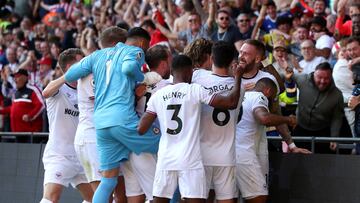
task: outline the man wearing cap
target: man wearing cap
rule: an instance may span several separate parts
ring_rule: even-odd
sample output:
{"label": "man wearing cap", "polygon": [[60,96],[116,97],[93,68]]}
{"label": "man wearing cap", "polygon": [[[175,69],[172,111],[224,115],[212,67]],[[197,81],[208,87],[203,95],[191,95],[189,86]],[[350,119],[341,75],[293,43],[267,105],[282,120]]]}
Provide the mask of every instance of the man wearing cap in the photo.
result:
{"label": "man wearing cap", "polygon": [[41,87],[39,88],[44,89],[50,81],[52,81],[54,72],[51,68],[52,64],[52,59],[48,57],[44,57],[40,59],[38,63],[39,65],[40,78],[41,86]]}
{"label": "man wearing cap", "polygon": [[[12,74],[14,78],[16,86],[16,91],[14,97],[12,101],[12,105],[1,110],[0,109],[0,114],[10,114],[10,118],[11,128],[12,132],[42,132],[42,112],[45,107],[43,99],[40,92],[37,88],[33,86],[28,84],[28,72],[24,69],[19,69],[16,73]],[[16,141],[23,142],[28,142],[31,140],[27,137],[18,137]]]}
{"label": "man wearing cap", "polygon": [[310,36],[316,41],[315,48],[316,46],[315,55],[317,56],[321,56],[325,58],[326,59],[330,59],[331,50],[335,40],[327,34],[326,22],[325,18],[324,18],[320,16],[315,16],[311,22],[310,31]]}

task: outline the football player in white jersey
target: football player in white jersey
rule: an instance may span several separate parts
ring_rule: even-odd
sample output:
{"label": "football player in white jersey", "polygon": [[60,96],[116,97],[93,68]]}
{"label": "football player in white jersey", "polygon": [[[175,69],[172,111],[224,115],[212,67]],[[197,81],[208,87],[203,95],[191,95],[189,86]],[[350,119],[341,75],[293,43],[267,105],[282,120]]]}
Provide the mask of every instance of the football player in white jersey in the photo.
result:
{"label": "football player in white jersey", "polygon": [[[74,142],[75,150],[80,162],[84,168],[86,177],[94,192],[100,183],[101,178],[101,174],[99,166],[99,158],[96,146],[96,130],[93,122],[94,106],[94,84],[93,75],[91,74],[86,77],[79,79],[77,84],[78,98],[78,104],[80,113],[79,116],[79,122]],[[99,35],[99,44],[101,48],[113,47],[119,42],[125,42],[127,33],[127,31],[118,27],[114,26],[106,29]],[[114,191],[114,198],[115,202],[126,202],[124,178],[121,174],[118,178],[118,183]]]}
{"label": "football player in white jersey", "polygon": [[[214,108],[208,105],[203,104],[202,107],[200,127],[200,140],[202,157],[207,181],[207,192],[209,192],[210,188],[215,190],[216,198],[218,202],[234,202],[238,196],[238,191],[236,186],[235,173],[235,132],[238,114],[242,99],[243,94],[241,94],[239,105],[235,110],[227,110]],[[224,41],[220,41],[215,43],[212,48],[212,52],[211,57],[213,62],[212,71],[199,71],[196,77],[191,81],[203,86],[211,92],[211,95],[220,93],[227,94],[234,87],[235,83],[234,79],[231,75],[230,68],[236,50],[234,46]]]}
{"label": "football player in white jersey", "polygon": [[[133,198],[134,201],[139,202],[145,202],[145,195],[148,200],[153,200],[152,192],[156,166],[156,154],[146,153],[142,153],[138,155],[134,153],[130,153],[129,157],[129,161],[125,162],[122,167],[122,170],[126,180],[126,193],[128,197]],[[161,45],[155,45],[147,50],[145,54],[145,60],[150,70],[160,75],[162,79],[158,83],[151,85],[139,85],[137,91],[140,97],[138,99],[136,105],[136,111],[139,116],[142,116],[146,109],[148,101],[153,94],[160,89],[170,84],[171,84],[168,80],[170,76],[170,67],[172,60],[172,56],[167,46]],[[151,129],[155,132],[160,133],[159,124],[155,123]]]}
{"label": "football player in white jersey", "polygon": [[180,191],[182,197],[194,202],[204,202],[207,196],[206,185],[206,179],[200,149],[200,139],[199,132],[200,128],[201,104],[208,104],[214,107],[224,109],[234,109],[237,107],[240,95],[240,87],[241,77],[243,69],[239,66],[234,66],[235,85],[226,97],[219,94],[211,94],[211,91],[197,84],[189,84],[191,81],[193,70],[192,62],[190,58],[184,55],[174,57],[172,65],[172,72],[174,79],[173,85],[169,85],[156,92],[149,100],[147,109],[140,121],[138,128],[139,133],[143,134],[149,129],[157,117],[159,119],[162,136],[160,140],[157,165],[153,189],[154,203],[167,202],[171,199],[178,184]]}
{"label": "football player in white jersey", "polygon": [[[240,50],[239,55],[239,64],[245,66],[245,71],[242,78],[242,82],[241,86],[245,89],[245,91],[253,89],[257,81],[263,78],[268,78],[272,79],[277,86],[277,95],[280,94],[279,86],[274,76],[269,73],[259,70],[257,64],[261,62],[262,59],[265,54],[265,47],[263,43],[257,40],[245,40]],[[276,126],[276,129],[282,137],[284,141],[288,144],[290,152],[297,153],[303,153],[307,154],[309,151],[301,148],[297,148],[293,141],[289,130],[286,124],[283,124]],[[280,109],[278,103],[275,96],[274,101],[270,101],[270,111],[281,115]]]}
{"label": "football player in white jersey", "polygon": [[[46,98],[47,110],[49,121],[49,139],[44,151],[43,160],[45,170],[44,179],[44,190],[43,197],[40,203],[52,203],[59,202],[63,187],[66,187],[70,184],[79,190],[85,202],[91,202],[92,200],[93,192],[90,185],[87,180],[83,168],[78,160],[74,147],[74,139],[78,122],[79,113],[78,108],[76,87],[76,83],[64,83],[60,80],[57,80],[50,82],[43,92],[43,96]],[[85,56],[80,49],[68,49],[61,53],[59,57],[59,65],[63,72],[65,72],[69,69],[71,65],[75,63]]]}
{"label": "football player in white jersey", "polygon": [[268,166],[268,150],[265,126],[274,126],[285,123],[291,126],[296,126],[296,117],[292,116],[286,117],[269,113],[268,100],[271,100],[277,96],[277,86],[272,79],[264,77],[257,82],[253,91],[246,91],[242,106],[242,112],[239,123],[237,126],[236,147],[237,175],[237,180],[242,196],[246,202],[265,203],[268,192],[267,180],[269,167]]}
{"label": "football player in white jersey", "polygon": [[[241,86],[246,90],[252,90],[255,86],[256,82],[263,78],[268,78],[272,80],[276,84],[277,88],[277,96],[279,93],[279,87],[277,84],[275,77],[268,73],[263,71],[259,70],[257,64],[261,62],[262,59],[265,54],[265,47],[263,43],[257,40],[245,40],[245,41],[239,52],[239,64],[245,66],[245,71],[242,78],[242,82]],[[311,152],[308,150],[296,147],[296,146],[292,140],[290,132],[286,124],[281,124],[276,126],[276,128],[279,132],[283,139],[289,146],[289,151],[293,153],[302,153],[307,154]],[[274,106],[271,112],[275,112],[279,115],[281,115],[277,105],[269,105]],[[237,185],[241,184],[238,180],[239,173],[238,166],[239,162],[236,159],[237,167],[236,175],[237,179]],[[238,129],[236,131],[236,145],[240,144],[238,138],[241,135]],[[277,97],[273,97],[269,102],[273,104],[278,101],[273,101]],[[236,152],[236,156],[238,156],[238,152]],[[238,123],[237,129],[239,125]]]}

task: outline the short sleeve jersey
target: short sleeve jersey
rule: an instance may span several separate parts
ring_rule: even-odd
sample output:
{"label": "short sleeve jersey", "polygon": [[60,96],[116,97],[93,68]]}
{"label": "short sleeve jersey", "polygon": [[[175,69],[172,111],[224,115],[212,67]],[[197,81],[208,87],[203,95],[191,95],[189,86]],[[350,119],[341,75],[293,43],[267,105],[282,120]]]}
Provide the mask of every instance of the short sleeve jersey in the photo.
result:
{"label": "short sleeve jersey", "polygon": [[75,89],[66,84],[64,84],[55,95],[47,99],[46,98],[47,111],[49,122],[49,139],[45,149],[44,154],[51,155],[63,155],[76,156],[74,145],[74,140],[77,127],[78,123],[79,113],[77,99],[77,93]]}
{"label": "short sleeve jersey", "polygon": [[203,167],[200,149],[200,139],[199,132],[201,111],[202,107],[201,104],[210,104],[212,97],[207,89],[197,84],[179,83],[174,85],[169,85],[156,92],[150,99],[148,103],[147,112],[156,115],[160,123],[161,135],[159,146],[157,168],[163,170],[178,170],[197,169]]}
{"label": "short sleeve jersey", "polygon": [[237,163],[251,163],[255,159],[257,155],[267,155],[267,141],[265,127],[257,122],[254,116],[254,110],[260,107],[266,109],[268,112],[268,99],[260,92],[249,91],[245,93],[244,100],[242,104],[242,114],[240,117],[240,121],[237,126],[236,131],[236,145]]}
{"label": "short sleeve jersey", "polygon": [[[235,132],[237,119],[242,99],[241,97],[237,108],[233,110],[227,110],[217,109],[208,105],[203,104],[202,107],[200,127],[200,131],[201,141],[200,139],[203,162],[205,166],[231,166],[235,165]],[[203,86],[210,91],[210,95],[218,94],[227,95],[234,86],[235,82],[234,78],[229,76],[219,76],[209,71],[204,71],[202,70],[197,73],[195,78],[193,78],[192,82]]]}
{"label": "short sleeve jersey", "polygon": [[79,122],[75,138],[75,144],[92,143],[96,143],[96,133],[93,119],[94,109],[94,84],[93,75],[91,74],[87,76],[78,80],[77,86],[78,96],[78,104],[80,113],[79,116]]}

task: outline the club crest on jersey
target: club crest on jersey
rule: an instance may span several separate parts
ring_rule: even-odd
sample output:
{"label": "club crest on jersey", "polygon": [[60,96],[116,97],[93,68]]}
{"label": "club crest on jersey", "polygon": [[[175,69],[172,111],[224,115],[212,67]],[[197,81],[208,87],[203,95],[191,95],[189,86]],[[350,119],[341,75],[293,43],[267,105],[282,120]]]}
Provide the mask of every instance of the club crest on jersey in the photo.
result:
{"label": "club crest on jersey", "polygon": [[91,81],[90,79],[90,84],[93,89],[94,89],[95,85],[95,82],[93,78]]}
{"label": "club crest on jersey", "polygon": [[142,58],[142,53],[140,52],[138,53],[137,54],[136,59],[139,60]]}
{"label": "club crest on jersey", "polygon": [[74,108],[78,109],[78,104],[76,104],[75,103]]}
{"label": "club crest on jersey", "polygon": [[157,136],[160,132],[160,129],[156,127],[155,128],[154,126],[153,131]]}
{"label": "club crest on jersey", "polygon": [[56,172],[55,175],[57,179],[61,179],[62,177],[62,173],[60,172]]}

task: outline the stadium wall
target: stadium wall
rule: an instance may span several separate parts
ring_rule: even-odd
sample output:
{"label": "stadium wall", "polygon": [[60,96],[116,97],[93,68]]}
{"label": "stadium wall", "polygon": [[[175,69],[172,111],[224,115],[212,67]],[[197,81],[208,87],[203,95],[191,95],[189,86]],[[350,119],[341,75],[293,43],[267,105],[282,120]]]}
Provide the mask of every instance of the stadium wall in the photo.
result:
{"label": "stadium wall", "polygon": [[[360,192],[358,191],[360,187],[360,156],[348,155],[323,155],[319,154],[309,155],[270,153],[270,203],[360,203]],[[45,144],[40,144],[0,143],[0,203],[38,203],[42,196],[43,175],[44,171],[41,159]],[[80,195],[70,187],[65,189],[60,202],[63,203],[74,203],[81,202]]]}

